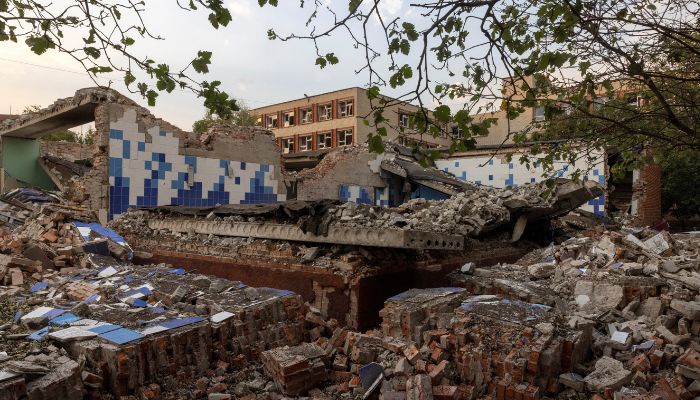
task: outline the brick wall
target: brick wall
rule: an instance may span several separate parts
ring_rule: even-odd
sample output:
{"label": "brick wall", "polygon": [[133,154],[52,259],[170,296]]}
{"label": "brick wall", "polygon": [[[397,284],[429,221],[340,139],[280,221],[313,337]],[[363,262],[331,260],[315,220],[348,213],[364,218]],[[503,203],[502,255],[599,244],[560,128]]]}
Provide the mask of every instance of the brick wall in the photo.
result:
{"label": "brick wall", "polygon": [[644,166],[639,173],[634,175],[638,178],[633,184],[633,197],[636,201],[636,224],[644,226],[653,225],[660,221],[662,217],[661,208],[661,166],[657,164]]}

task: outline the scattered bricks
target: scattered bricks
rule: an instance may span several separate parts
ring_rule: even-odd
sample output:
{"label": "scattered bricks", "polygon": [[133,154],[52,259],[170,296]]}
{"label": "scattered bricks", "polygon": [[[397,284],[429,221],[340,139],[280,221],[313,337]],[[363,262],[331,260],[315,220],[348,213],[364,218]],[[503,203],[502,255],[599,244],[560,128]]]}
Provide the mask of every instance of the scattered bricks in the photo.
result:
{"label": "scattered bricks", "polygon": [[670,307],[675,310],[681,313],[686,318],[692,321],[700,320],[700,302],[694,301],[690,302],[680,301],[675,299],[671,301]]}
{"label": "scattered bricks", "polygon": [[682,380],[679,376],[674,376],[669,383],[672,389],[680,399],[685,400],[689,400],[694,397],[686,388]]}
{"label": "scattered bricks", "polygon": [[432,392],[434,399],[439,400],[457,400],[459,397],[458,388],[457,386],[441,385],[433,386],[433,392]]}
{"label": "scattered bricks", "polygon": [[407,347],[407,343],[404,341],[396,338],[390,337],[385,337],[382,342],[383,348],[397,354],[401,354]]}
{"label": "scattered bricks", "polygon": [[348,383],[352,379],[353,375],[351,372],[343,371],[333,371],[332,374],[332,378],[334,382],[339,383],[344,383],[342,382]]}
{"label": "scattered bricks", "polygon": [[430,356],[431,360],[435,363],[439,363],[440,361],[445,360],[449,358],[449,354],[441,348],[436,346],[432,351]]}
{"label": "scattered bricks", "polygon": [[262,359],[264,368],[266,372],[272,379],[280,391],[287,395],[295,396],[300,395],[315,387],[321,382],[326,379],[326,373],[325,364],[323,358],[325,354],[322,348],[312,343],[306,343],[293,347],[286,346],[266,351],[262,353]]}
{"label": "scattered bricks", "polygon": [[98,286],[89,283],[85,281],[80,281],[76,282],[72,282],[66,285],[66,295],[72,300],[78,301],[82,301],[91,296],[98,293]]}
{"label": "scattered bricks", "polygon": [[671,332],[669,329],[662,325],[658,325],[656,328],[656,332],[660,335],[659,336],[674,345],[683,345],[687,343],[690,339],[690,334],[681,335],[677,335]]}
{"label": "scattered bricks", "polygon": [[663,364],[664,358],[664,352],[658,349],[652,349],[648,354],[650,362],[651,367],[655,370],[659,370]]}
{"label": "scattered bricks", "polygon": [[416,373],[423,374],[427,373],[427,362],[421,359],[416,360],[414,367],[415,366]]}
{"label": "scattered bricks", "polygon": [[42,235],[42,239],[48,242],[56,242],[59,238],[58,231],[55,229],[50,229]]}
{"label": "scattered bricks", "polygon": [[347,371],[348,367],[348,357],[344,355],[340,354],[336,354],[332,366],[334,371]]}
{"label": "scattered bricks", "polygon": [[420,352],[418,348],[413,344],[412,344],[406,348],[403,353],[407,360],[413,365],[415,365],[416,361],[420,358]]}
{"label": "scattered bricks", "polygon": [[[424,342],[424,332],[434,330],[437,315],[443,313],[451,313],[462,301],[466,289],[458,288],[430,288],[428,289],[411,289],[388,299],[379,314],[382,319],[382,331],[384,335],[399,338],[403,340],[415,342],[417,346],[422,346]],[[435,339],[446,332],[443,331],[436,335]]]}
{"label": "scattered bricks", "polygon": [[336,328],[334,331],[330,341],[333,347],[340,349],[342,349],[347,337],[349,331],[345,328]]}
{"label": "scattered bricks", "polygon": [[634,373],[631,383],[632,385],[642,387],[646,386],[646,374],[638,371],[638,372]]}
{"label": "scattered bricks", "polygon": [[429,374],[431,381],[431,383],[437,385],[446,374],[446,370],[450,364],[447,360],[443,360],[436,366],[431,370]]}
{"label": "scattered bricks", "polygon": [[679,357],[676,361],[676,363],[686,366],[700,369],[700,353],[692,348],[690,348],[685,351],[685,353]]}
{"label": "scattered bricks", "polygon": [[657,380],[652,393],[658,396],[664,400],[680,400],[680,398],[675,392],[668,381],[664,377]]}
{"label": "scattered bricks", "polygon": [[648,358],[645,354],[641,353],[636,356],[628,362],[628,368],[633,372],[648,372],[651,368],[651,364]]}
{"label": "scattered bricks", "polygon": [[422,374],[418,374],[411,377],[407,380],[406,385],[406,400],[433,400],[433,394],[432,387],[430,379],[427,375]]}

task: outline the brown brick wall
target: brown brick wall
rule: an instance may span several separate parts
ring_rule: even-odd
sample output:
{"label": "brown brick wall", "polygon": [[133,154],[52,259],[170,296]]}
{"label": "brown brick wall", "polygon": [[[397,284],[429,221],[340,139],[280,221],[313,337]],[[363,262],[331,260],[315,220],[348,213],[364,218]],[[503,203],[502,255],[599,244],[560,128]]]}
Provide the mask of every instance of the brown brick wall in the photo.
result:
{"label": "brown brick wall", "polygon": [[660,221],[662,217],[661,208],[661,166],[656,164],[646,166],[641,170],[639,180],[634,186],[634,191],[638,193],[638,214],[636,220],[638,225],[646,226],[653,225]]}

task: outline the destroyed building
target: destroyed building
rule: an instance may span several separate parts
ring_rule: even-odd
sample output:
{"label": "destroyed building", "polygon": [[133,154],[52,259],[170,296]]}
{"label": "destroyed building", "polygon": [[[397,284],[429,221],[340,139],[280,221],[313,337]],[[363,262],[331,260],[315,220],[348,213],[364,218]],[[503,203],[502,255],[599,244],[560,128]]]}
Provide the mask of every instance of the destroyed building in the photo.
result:
{"label": "destroyed building", "polygon": [[264,129],[216,126],[200,137],[175,128],[114,91],[86,90],[37,114],[2,124],[2,141],[28,141],[54,129],[95,120],[97,145],[86,153],[60,145],[39,147],[33,160],[63,193],[21,188],[0,195],[0,399],[138,398],[279,399],[285,398],[474,399],[683,399],[700,395],[698,365],[700,238],[691,234],[673,234],[625,226],[577,208],[606,192],[594,179],[581,184],[560,178],[551,190],[543,183],[526,183],[501,188],[467,182],[438,169],[424,168],[399,147],[379,157],[355,145],[315,157],[311,154],[281,156],[272,135]]}

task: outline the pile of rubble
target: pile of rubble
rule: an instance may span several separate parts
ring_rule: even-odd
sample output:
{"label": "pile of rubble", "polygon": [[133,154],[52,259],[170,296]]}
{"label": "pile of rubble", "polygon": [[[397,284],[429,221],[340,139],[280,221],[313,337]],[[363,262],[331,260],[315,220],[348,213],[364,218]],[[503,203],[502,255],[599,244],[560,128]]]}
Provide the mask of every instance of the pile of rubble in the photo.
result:
{"label": "pile of rubble", "polygon": [[[315,344],[325,351],[325,356],[313,356],[325,360],[328,369],[326,383],[322,383],[318,372],[302,368],[293,356],[300,348],[277,349],[264,368],[282,392],[291,396],[299,393],[286,390],[290,374],[300,383],[307,376],[330,397],[335,393],[367,397],[373,390],[385,399],[469,399],[486,398],[509,399],[533,399],[544,398],[687,399],[700,395],[700,305],[697,282],[700,248],[700,237],[642,230],[615,232],[597,232],[530,254],[517,265],[499,265],[482,269],[468,264],[452,278],[460,288],[413,289],[389,299],[381,313],[383,320],[381,330],[360,334],[319,322]],[[281,367],[298,374],[279,372]]]}
{"label": "pile of rubble", "polygon": [[5,232],[2,240],[4,254],[0,255],[2,278],[0,285],[0,399],[71,399],[110,393],[116,396],[138,395],[142,398],[154,398],[168,392],[175,397],[193,397],[222,393],[221,379],[208,381],[204,387],[196,381],[205,376],[221,376],[233,370],[244,369],[250,361],[259,360],[261,352],[267,349],[298,344],[307,336],[303,322],[305,307],[301,297],[292,292],[270,288],[251,288],[242,283],[187,272],[183,269],[165,265],[136,266],[130,263],[131,249],[116,233],[93,222],[84,221],[89,217],[80,211],[54,204],[43,206],[14,232]]}
{"label": "pile of rubble", "polygon": [[444,200],[428,200],[420,198],[411,200],[395,208],[384,209],[351,203],[345,203],[328,211],[332,218],[331,225],[335,225],[439,232],[473,237],[509,222],[513,216],[547,210],[552,215],[558,211],[554,206],[559,201],[557,189],[566,188],[567,194],[572,190],[571,185],[585,194],[580,203],[601,194],[600,188],[592,182],[578,184],[563,180],[552,190],[545,182],[520,185],[516,187],[497,188],[474,184],[472,189],[454,195]]}

